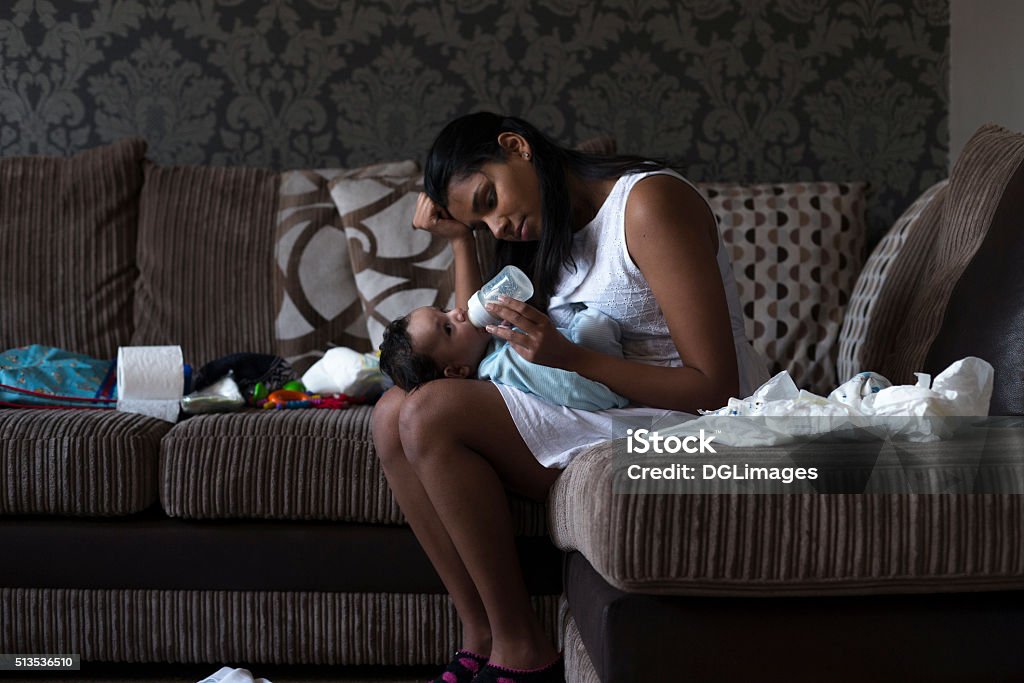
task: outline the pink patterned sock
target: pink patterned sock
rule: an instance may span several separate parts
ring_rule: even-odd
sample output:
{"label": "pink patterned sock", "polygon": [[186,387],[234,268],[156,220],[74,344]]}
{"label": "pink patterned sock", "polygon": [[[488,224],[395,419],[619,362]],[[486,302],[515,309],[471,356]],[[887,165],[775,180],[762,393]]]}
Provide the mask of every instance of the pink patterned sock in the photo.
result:
{"label": "pink patterned sock", "polygon": [[542,667],[534,669],[519,669],[501,666],[488,663],[476,677],[472,679],[472,683],[564,683],[564,659],[560,652],[558,657],[550,663]]}
{"label": "pink patterned sock", "polygon": [[487,658],[467,650],[457,650],[454,654],[452,660],[438,678],[434,679],[433,683],[470,683],[487,662]]}

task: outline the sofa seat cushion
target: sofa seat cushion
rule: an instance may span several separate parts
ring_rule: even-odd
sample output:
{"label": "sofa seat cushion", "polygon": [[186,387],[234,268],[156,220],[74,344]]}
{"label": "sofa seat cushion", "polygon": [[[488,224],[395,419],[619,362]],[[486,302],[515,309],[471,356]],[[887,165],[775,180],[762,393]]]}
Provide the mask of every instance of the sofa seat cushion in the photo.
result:
{"label": "sofa seat cushion", "polygon": [[932,476],[930,491],[939,477],[970,493],[926,494],[815,493],[811,492],[765,495],[730,492],[625,494],[613,492],[613,483],[628,481],[613,459],[613,442],[607,442],[578,456],[555,484],[549,502],[553,540],[560,549],[580,551],[607,582],[623,591],[686,595],[805,595],[934,592],[1024,587],[1024,496],[1018,495],[1024,485],[1024,429],[993,428],[948,441],[899,444],[899,450],[879,450],[879,443],[823,443],[821,451],[787,451],[785,447],[739,449],[716,445],[718,462],[762,464],[757,459],[792,455],[795,460],[854,457],[859,453],[891,454],[904,463],[908,480]]}
{"label": "sofa seat cushion", "polygon": [[[343,410],[248,410],[231,414],[196,416],[176,425],[162,442],[160,465],[160,500],[169,516],[190,519],[294,519],[396,524],[406,523],[390,490],[374,451],[370,427],[371,406],[359,406]],[[510,498],[516,532],[526,536],[546,534],[545,506],[518,498]]]}
{"label": "sofa seat cushion", "polygon": [[157,500],[156,478],[160,440],[170,427],[168,423],[140,415],[102,410],[3,409],[0,413],[0,514],[37,514],[91,516],[127,515],[143,510]]}

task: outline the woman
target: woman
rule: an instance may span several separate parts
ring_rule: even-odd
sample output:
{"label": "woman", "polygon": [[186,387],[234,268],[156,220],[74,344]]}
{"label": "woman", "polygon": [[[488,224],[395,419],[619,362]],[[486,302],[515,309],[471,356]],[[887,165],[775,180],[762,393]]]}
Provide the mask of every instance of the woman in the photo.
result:
{"label": "woman", "polygon": [[[529,361],[573,371],[605,385],[638,407],[589,413],[555,406],[512,388],[481,381],[435,380],[408,394],[396,388],[385,393],[373,412],[375,446],[396,499],[450,594],[464,628],[464,644],[438,682],[562,681],[562,662],[531,609],[516,555],[505,489],[541,501],[570,459],[589,445],[609,438],[612,418],[622,414],[664,417],[724,405],[730,396],[747,396],[767,374],[746,340],[728,259],[719,245],[716,222],[704,198],[679,175],[639,158],[590,156],[559,147],[522,119],[480,112],[451,121],[434,142],[425,167],[425,191],[418,200],[413,226],[447,238],[454,252],[458,307],[481,285],[472,231],[486,228],[499,240],[498,267],[514,262],[531,275],[537,292],[530,304],[510,301],[491,310],[514,327],[488,327],[489,333],[507,340]],[[557,332],[584,303],[616,319],[623,329],[623,359],[578,347]]]}

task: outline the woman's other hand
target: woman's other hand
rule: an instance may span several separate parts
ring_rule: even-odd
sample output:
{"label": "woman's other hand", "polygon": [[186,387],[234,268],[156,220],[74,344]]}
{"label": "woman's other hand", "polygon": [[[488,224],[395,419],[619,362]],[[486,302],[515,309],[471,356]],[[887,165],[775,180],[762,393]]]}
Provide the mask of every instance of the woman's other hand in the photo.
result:
{"label": "woman's other hand", "polygon": [[486,308],[493,315],[502,319],[512,327],[493,325],[487,326],[486,331],[494,336],[509,341],[518,354],[529,361],[542,365],[559,368],[565,368],[571,358],[575,345],[559,332],[547,315],[526,303],[502,296],[499,303],[488,304]]}
{"label": "woman's other hand", "polygon": [[422,192],[418,196],[416,208],[412,224],[413,229],[425,230],[435,235],[451,240],[467,239],[472,237],[472,231],[468,226],[453,219],[444,208],[438,206],[426,193]]}

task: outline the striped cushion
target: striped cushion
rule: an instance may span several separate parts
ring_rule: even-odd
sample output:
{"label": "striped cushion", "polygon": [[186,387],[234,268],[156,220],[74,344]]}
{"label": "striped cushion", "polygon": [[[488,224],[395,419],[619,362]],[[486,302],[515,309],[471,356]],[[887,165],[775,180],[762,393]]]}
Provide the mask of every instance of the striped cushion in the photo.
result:
{"label": "striped cushion", "polygon": [[140,202],[138,264],[132,345],[181,344],[187,361],[195,367],[234,352],[274,353],[273,245],[279,177],[270,171],[255,168],[183,167],[164,167],[148,164]]}
{"label": "striped cushion", "polygon": [[160,439],[171,426],[166,422],[134,414],[100,410],[15,410],[0,410],[0,514],[52,514],[86,516],[128,515],[143,510],[156,501],[156,476]]}
{"label": "striped cushion", "polygon": [[[859,372],[874,369],[861,361],[861,353],[871,325],[880,321],[872,317],[878,299],[911,295],[909,291],[895,291],[892,286],[894,266],[899,260],[899,255],[910,234],[917,230],[934,231],[934,224],[940,215],[940,208],[945,199],[948,180],[942,180],[927,189],[897,220],[876,247],[868,259],[856,283],[844,316],[842,329],[839,336],[838,379],[841,384]],[[875,334],[884,334],[879,326]]]}
{"label": "striped cushion", "polygon": [[[330,520],[371,523],[400,524],[406,523],[384,476],[372,445],[369,405],[342,410],[245,411],[237,414],[196,416],[175,426],[163,441],[160,468],[160,500],[169,516],[192,519],[221,519],[225,518]],[[545,506],[520,498],[511,498],[513,520],[518,534],[538,536],[546,534]]]}
{"label": "striped cushion", "polygon": [[[930,592],[1024,588],[1024,496],[1015,494],[863,495],[800,493],[782,495],[704,494],[664,494],[630,495],[613,493],[613,482],[625,474],[614,466],[610,442],[579,455],[555,483],[549,501],[553,541],[561,550],[579,550],[608,583],[626,592],[690,595],[813,595]],[[922,471],[949,481],[976,481],[984,490],[1019,491],[1024,484],[1018,455],[1024,450],[1024,429],[990,429],[984,439],[986,457],[1000,456],[1006,463],[979,473],[977,459],[962,464],[962,472],[934,466]],[[962,444],[944,441],[930,444],[900,443],[901,453],[933,464],[957,459]],[[717,447],[721,461],[755,462],[759,453],[778,455],[779,449]],[[877,444],[847,444],[827,444],[831,456],[855,453],[863,447],[877,451]]]}
{"label": "striped cushion", "polygon": [[0,350],[37,343],[105,359],[115,357],[118,346],[128,343],[132,333],[132,304],[139,195],[143,180],[142,164],[146,149],[144,140],[129,139],[78,154],[72,158],[27,157],[0,159],[0,252],[3,262],[0,272]]}
{"label": "striped cushion", "polygon": [[[1015,133],[995,125],[986,125],[979,129],[967,143],[951,172],[945,200],[933,229],[912,231],[892,266],[892,298],[879,298],[862,353],[862,360],[870,369],[880,372],[896,383],[914,383],[914,373],[923,369],[928,351],[939,331],[951,293],[983,242],[1009,180],[1024,160],[1024,134]],[[930,226],[933,218],[927,210],[921,219]]]}

